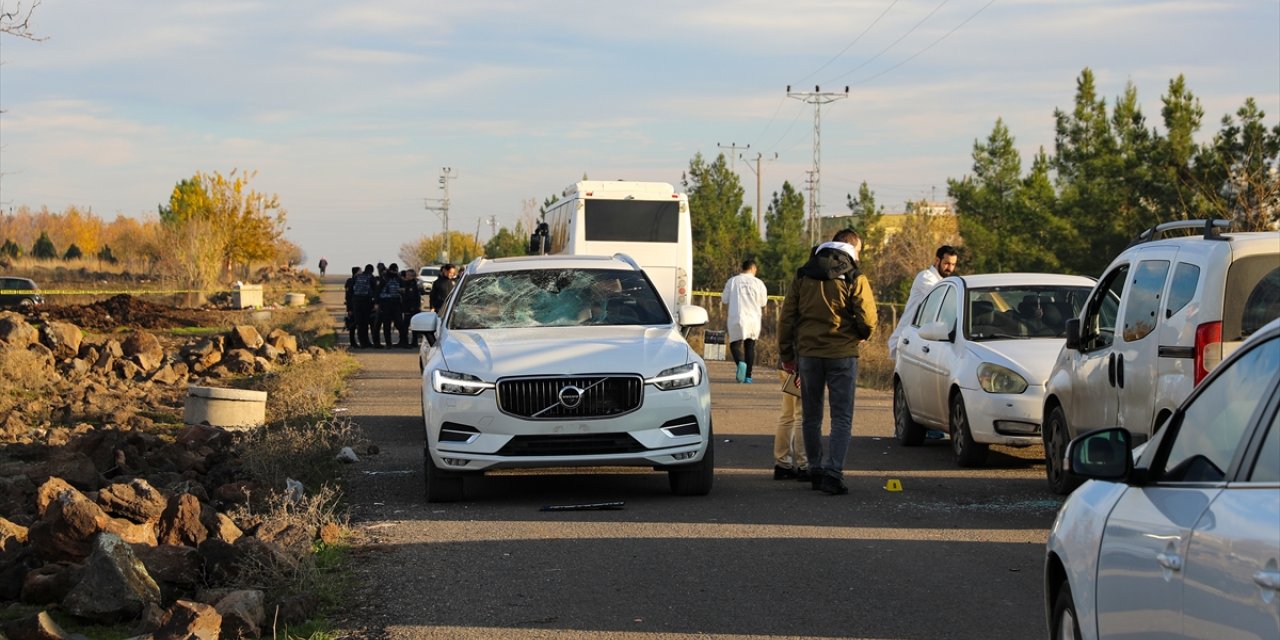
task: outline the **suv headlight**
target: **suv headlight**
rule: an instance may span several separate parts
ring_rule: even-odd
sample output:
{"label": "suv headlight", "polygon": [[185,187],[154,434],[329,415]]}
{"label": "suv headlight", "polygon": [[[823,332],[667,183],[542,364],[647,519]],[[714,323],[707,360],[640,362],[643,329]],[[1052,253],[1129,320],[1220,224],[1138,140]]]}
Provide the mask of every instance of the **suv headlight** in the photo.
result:
{"label": "suv headlight", "polygon": [[495,388],[495,384],[485,382],[473,375],[437,369],[432,371],[431,382],[433,390],[439,393],[477,396],[485,390]]}
{"label": "suv headlight", "polygon": [[687,364],[665,369],[656,376],[645,381],[646,383],[651,384],[662,390],[671,390],[694,387],[700,384],[702,377],[702,369],[695,361]]}
{"label": "suv headlight", "polygon": [[1028,383],[1021,375],[1005,367],[991,363],[983,363],[978,367],[977,376],[981,388],[988,393],[998,393],[1019,394],[1026,390]]}

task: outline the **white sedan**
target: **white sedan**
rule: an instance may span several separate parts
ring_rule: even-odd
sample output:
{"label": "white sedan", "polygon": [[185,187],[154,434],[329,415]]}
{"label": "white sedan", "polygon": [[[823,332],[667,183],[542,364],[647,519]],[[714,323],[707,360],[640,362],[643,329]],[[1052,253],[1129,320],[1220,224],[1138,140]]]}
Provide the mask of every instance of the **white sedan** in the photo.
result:
{"label": "white sedan", "polygon": [[894,405],[895,439],[904,446],[921,445],[931,429],[949,433],[957,464],[965,467],[981,465],[991,444],[1022,446],[1041,444],[1041,415],[1046,380],[1064,341],[1066,319],[1077,316],[1095,281],[1090,278],[1042,273],[1011,273],[948,277],[933,287],[901,334],[894,374]]}
{"label": "white sedan", "polygon": [[1067,446],[1065,460],[1072,476],[1091,480],[1075,490],[1059,511],[1046,545],[1045,604],[1051,638],[1089,640],[1100,638],[1280,638],[1280,320],[1257,332],[1202,383],[1141,450],[1129,456],[1130,432],[1119,426],[1080,435]]}

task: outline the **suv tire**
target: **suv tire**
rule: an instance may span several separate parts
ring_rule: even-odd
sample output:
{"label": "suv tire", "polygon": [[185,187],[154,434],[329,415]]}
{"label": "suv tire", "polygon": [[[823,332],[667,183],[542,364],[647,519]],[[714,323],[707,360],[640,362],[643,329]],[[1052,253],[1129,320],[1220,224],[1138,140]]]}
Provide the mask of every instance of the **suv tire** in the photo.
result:
{"label": "suv tire", "polygon": [[1076,610],[1069,584],[1064,578],[1059,586],[1057,595],[1054,602],[1051,622],[1050,637],[1056,640],[1081,640],[1081,635],[1079,627],[1079,617]]}
{"label": "suv tire", "polygon": [[914,421],[910,414],[908,402],[900,380],[894,379],[893,402],[894,436],[900,446],[917,446],[923,443],[926,437],[926,428]]}
{"label": "suv tire", "polygon": [[462,499],[463,493],[463,478],[456,474],[443,470],[436,466],[430,452],[429,447],[424,447],[424,469],[426,498],[428,502],[453,502]]}
{"label": "suv tire", "polygon": [[1070,439],[1065,414],[1061,406],[1055,405],[1046,418],[1043,429],[1047,479],[1052,492],[1062,495],[1066,495],[1070,493],[1080,484],[1079,480],[1072,477],[1064,467],[1066,447]]}
{"label": "suv tire", "polygon": [[668,479],[671,492],[676,495],[707,495],[711,490],[714,479],[714,434],[709,430],[708,435],[708,444],[702,459],[698,462],[690,464],[668,467]]}

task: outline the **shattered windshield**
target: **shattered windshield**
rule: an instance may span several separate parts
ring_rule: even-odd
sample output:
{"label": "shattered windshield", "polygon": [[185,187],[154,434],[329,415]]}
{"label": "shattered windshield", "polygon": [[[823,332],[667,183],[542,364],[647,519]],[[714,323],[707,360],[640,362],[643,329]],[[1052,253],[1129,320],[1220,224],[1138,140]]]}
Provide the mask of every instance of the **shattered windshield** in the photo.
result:
{"label": "shattered windshield", "polygon": [[965,319],[965,331],[969,339],[977,341],[985,340],[1048,337],[1064,337],[1066,320],[1078,316],[1085,299],[1089,293],[1089,288],[1079,286],[1016,285],[969,289]]}
{"label": "shattered windshield", "polygon": [[671,320],[664,304],[641,272],[616,270],[539,269],[474,275],[463,280],[450,310],[447,322],[450,329],[477,329],[668,324]]}

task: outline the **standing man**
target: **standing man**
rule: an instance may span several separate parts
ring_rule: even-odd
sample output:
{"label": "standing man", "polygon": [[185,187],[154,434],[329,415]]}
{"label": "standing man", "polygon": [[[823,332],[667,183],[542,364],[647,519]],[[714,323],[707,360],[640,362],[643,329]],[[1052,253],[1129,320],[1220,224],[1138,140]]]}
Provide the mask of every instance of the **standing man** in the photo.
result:
{"label": "standing man", "polygon": [[397,263],[391,263],[384,273],[377,297],[378,317],[374,335],[381,334],[383,338],[383,342],[388,349],[395,345],[392,340],[392,328],[400,328],[401,279]]}
{"label": "standing man", "polygon": [[451,263],[446,263],[441,268],[440,275],[434,283],[429,300],[431,310],[440,313],[454,285],[454,278],[456,277],[457,267]]}
{"label": "standing man", "polygon": [[[876,304],[867,278],[860,273],[857,262],[862,240],[851,228],[836,233],[832,242],[821,244],[798,273],[785,298],[779,324],[779,351],[784,370],[798,373],[801,379],[804,442],[809,466],[811,487],[832,495],[849,493],[843,478],[844,463],[851,438],[857,368],[860,343],[870,337],[876,325]],[[826,449],[822,445],[823,399],[826,392],[830,393],[831,427]]]}
{"label": "standing man", "polygon": [[907,302],[896,326],[888,341],[888,353],[891,360],[896,361],[897,349],[902,330],[910,323],[921,303],[927,294],[938,282],[954,273],[957,263],[958,255],[956,249],[949,245],[943,245],[936,250],[934,263],[928,268],[918,273],[913,282]]}
{"label": "standing man", "polygon": [[323,257],[319,260],[319,265],[320,276],[323,278],[325,275],[328,264],[327,258]]}
{"label": "standing man", "polygon": [[755,344],[759,337],[761,329],[761,312],[768,300],[766,286],[756,277],[757,263],[751,259],[745,259],[741,265],[741,272],[727,281],[722,296],[722,304],[728,305],[728,316],[727,323],[731,354],[736,364],[736,380],[740,383],[751,383],[755,356]]}
{"label": "standing man", "polygon": [[352,300],[355,316],[355,323],[359,348],[370,348],[370,329],[373,318],[374,300],[373,296],[374,288],[374,268],[372,264],[366,264],[363,271],[353,276],[352,281]]}
{"label": "standing man", "polygon": [[355,309],[353,305],[353,286],[356,276],[362,272],[359,266],[353,266],[351,270],[351,276],[344,282],[344,305],[346,310],[346,314],[344,318],[344,327],[349,336],[349,347],[354,348],[357,346],[356,320]]}
{"label": "standing man", "polygon": [[412,270],[404,270],[402,274],[401,289],[401,318],[399,327],[400,339],[398,346],[407,347],[418,347],[418,334],[409,330],[410,318],[421,311],[422,294]]}

